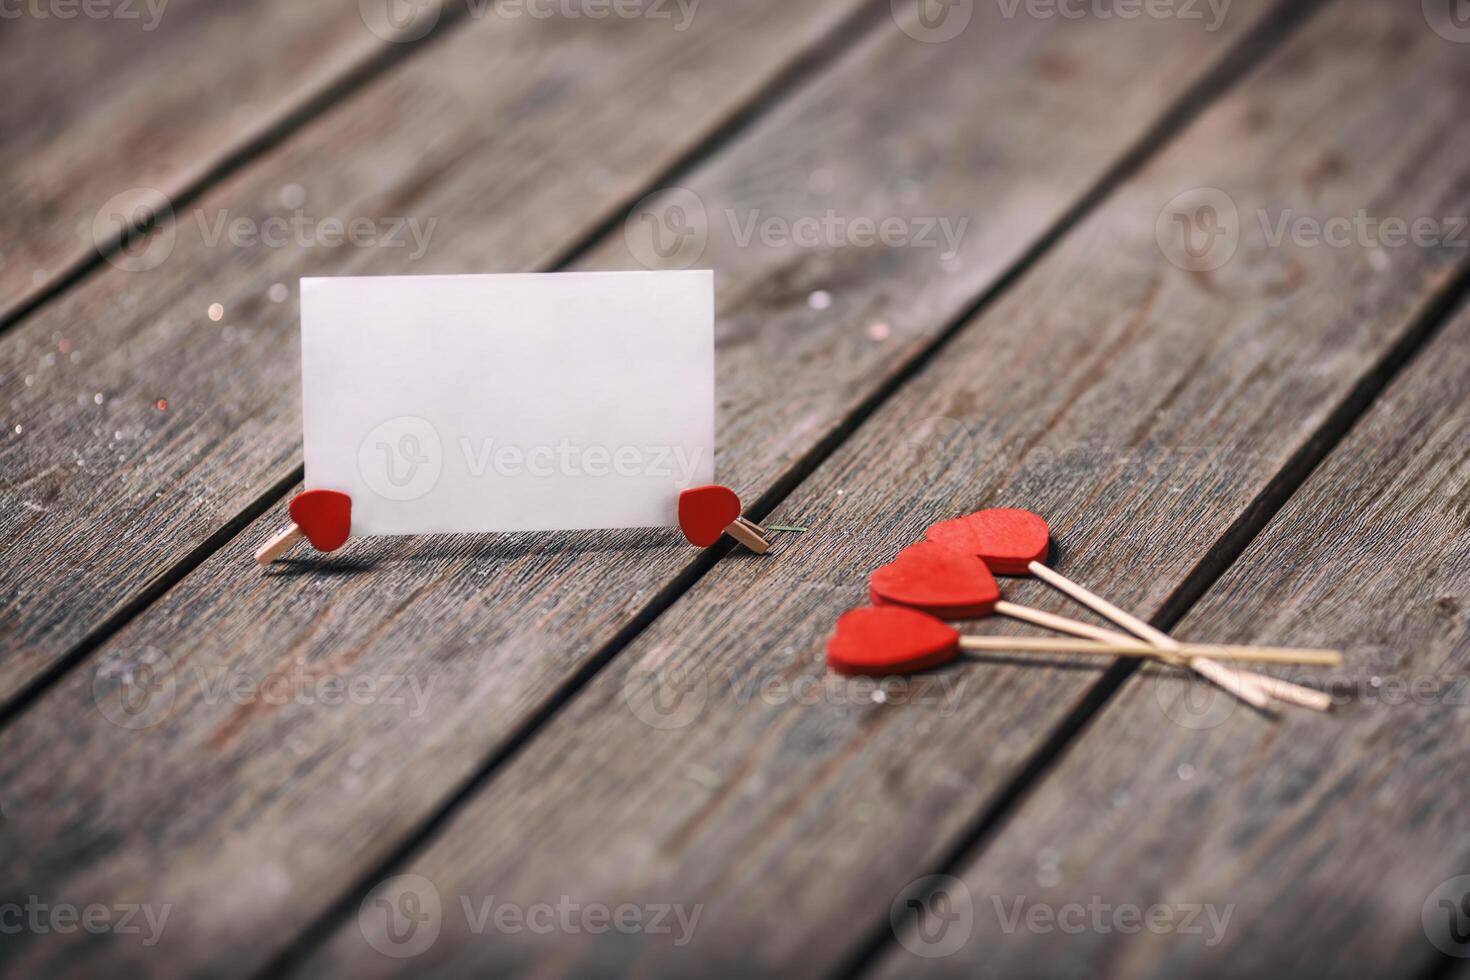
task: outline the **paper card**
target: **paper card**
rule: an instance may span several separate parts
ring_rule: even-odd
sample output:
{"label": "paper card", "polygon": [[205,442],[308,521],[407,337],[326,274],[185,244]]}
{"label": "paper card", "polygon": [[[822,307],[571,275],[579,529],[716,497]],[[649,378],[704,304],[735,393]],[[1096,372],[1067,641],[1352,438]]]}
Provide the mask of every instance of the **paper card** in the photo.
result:
{"label": "paper card", "polygon": [[678,491],[714,482],[713,274],[709,270],[548,274],[302,279],[301,290],[306,486],[350,494],[354,535],[514,531],[676,526]]}

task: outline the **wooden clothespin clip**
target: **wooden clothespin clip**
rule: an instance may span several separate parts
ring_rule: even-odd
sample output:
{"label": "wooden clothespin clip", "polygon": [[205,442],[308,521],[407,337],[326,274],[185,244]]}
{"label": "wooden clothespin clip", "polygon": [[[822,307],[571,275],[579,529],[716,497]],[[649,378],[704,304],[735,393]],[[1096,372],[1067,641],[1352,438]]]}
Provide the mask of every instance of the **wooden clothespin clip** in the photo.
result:
{"label": "wooden clothespin clip", "polygon": [[686,489],[679,494],[678,513],[681,529],[688,540],[697,547],[705,548],[713,546],[723,534],[727,534],[752,552],[763,555],[770,550],[766,529],[742,516],[742,506],[738,496],[726,486],[713,485]]}
{"label": "wooden clothespin clip", "polygon": [[269,540],[255,553],[258,564],[267,565],[282,557],[305,537],[317,551],[332,552],[343,546],[349,538],[351,529],[351,497],[340,492],[325,490],[310,490],[297,495],[289,504],[288,510],[292,523]]}

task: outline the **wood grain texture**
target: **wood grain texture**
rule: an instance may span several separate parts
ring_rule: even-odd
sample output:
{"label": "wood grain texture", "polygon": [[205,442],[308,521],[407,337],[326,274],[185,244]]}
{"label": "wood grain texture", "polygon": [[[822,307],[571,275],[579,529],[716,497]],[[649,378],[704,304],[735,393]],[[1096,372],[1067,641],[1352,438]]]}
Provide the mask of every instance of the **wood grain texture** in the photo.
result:
{"label": "wood grain texture", "polygon": [[[163,972],[257,964],[388,855],[617,636],[700,559],[671,532],[357,541],[329,561],[303,561],[263,577],[250,569],[250,550],[276,526],[272,514],[235,539],[42,698],[0,738],[0,777],[26,805],[7,809],[7,848],[0,872],[17,887],[53,896],[151,895],[175,903],[176,925],[154,951],[91,936],[32,936],[13,961],[33,969],[58,962],[143,964]],[[1170,103],[1267,9],[1241,3],[1226,30],[1209,34],[1179,22],[1114,23],[992,19],[950,45],[921,45],[884,20],[861,48],[684,181],[713,217],[705,260],[720,272],[721,477],[753,500],[996,279]],[[843,216],[974,216],[957,261],[943,263],[933,249],[740,247],[722,216],[728,210],[795,218],[831,208]],[[257,435],[275,415],[231,439],[258,439],[292,459],[298,423],[283,409],[275,435]],[[348,682],[377,686],[381,701],[322,705],[321,686]],[[629,244],[619,229],[581,263],[586,267],[630,265]],[[133,717],[119,713],[130,675],[162,685]],[[248,695],[284,677],[286,703]],[[545,176],[528,173],[504,194],[527,195]],[[485,256],[468,248],[443,260],[465,269]],[[810,293],[829,289],[832,308],[813,310]],[[243,699],[220,692],[235,677],[246,685]],[[892,325],[886,341],[867,328],[879,320]],[[731,557],[744,568],[770,559]],[[270,340],[288,348],[284,328]]]}
{"label": "wood grain texture", "polygon": [[0,169],[6,176],[0,196],[0,324],[31,297],[53,285],[97,251],[94,224],[101,213],[104,242],[110,213],[132,214],[151,197],[147,188],[174,196],[391,45],[369,30],[355,0],[113,0],[91,4],[9,3],[0,36],[0,133]]}
{"label": "wood grain texture", "polygon": [[[1282,976],[1361,977],[1430,975],[1443,956],[1467,954],[1465,906],[1470,870],[1470,815],[1457,773],[1470,738],[1470,395],[1470,313],[1460,312],[1180,625],[1179,637],[1342,645],[1354,651],[1343,670],[1283,675],[1324,687],[1337,705],[1330,720],[1291,714],[1270,722],[1171,676],[1135,677],[960,878],[975,901],[976,929],[962,954],[932,965],[896,949],[877,976],[1006,976],[1025,970],[1058,977],[1093,977],[1104,963],[1110,976]],[[1188,907],[1213,906],[1215,925],[1203,914],[1193,930],[1120,932],[1110,914],[1074,933],[1005,934],[994,901],[1008,910],[1082,904],[1163,908],[1179,926]],[[1041,854],[1052,873],[1037,877]]]}
{"label": "wood grain texture", "polygon": [[[1049,516],[1057,533],[1057,565],[1128,608],[1152,615],[1394,345],[1467,256],[1456,248],[1397,250],[1386,264],[1371,249],[1273,248],[1247,230],[1233,259],[1209,274],[1184,272],[1161,256],[1154,227],[1167,202],[1197,182],[1225,190],[1243,215],[1282,208],[1324,217],[1367,207],[1380,215],[1462,215],[1470,198],[1458,161],[1470,147],[1448,129],[1466,87],[1463,56],[1424,30],[1417,11],[1361,0],[1332,7],[1108,201],[899,392],[769,518],[814,528],[770,561],[725,561],[638,637],[417,853],[391,868],[437,894],[444,910],[436,943],[412,962],[439,975],[824,975],[883,936],[910,883],[939,865],[1099,681],[1098,669],[973,663],[881,687],[827,676],[823,642],[840,612],[866,601],[865,576],[933,522],[983,505],[1030,506]],[[544,936],[474,917],[501,907],[680,904],[701,915],[688,942],[676,933],[593,934],[557,926]],[[301,975],[385,976],[402,968],[365,941],[371,912],[341,926]],[[1080,809],[1074,818],[1154,825],[1155,800],[1142,794]],[[1230,837],[1198,793],[1173,817]],[[1071,611],[1036,582],[1011,583],[1007,592],[1025,604]],[[1026,935],[1004,975],[1033,973]],[[989,945],[978,942],[962,966],[987,973]],[[1115,738],[1097,750],[1119,752],[1119,769],[1142,763]],[[1034,875],[1051,864],[1048,851],[1020,848]],[[1300,861],[1345,859],[1346,844],[1331,853],[1305,846]],[[1238,723],[1269,732],[1276,722],[1241,712]],[[1263,638],[1319,643],[1324,636],[1261,632]],[[391,878],[367,902],[402,897]],[[1334,634],[1360,656],[1359,639]]]}
{"label": "wood grain texture", "polygon": [[[0,340],[0,376],[10,409],[0,454],[4,483],[0,544],[11,559],[0,568],[0,703],[6,701],[140,593],[157,576],[191,555],[289,475],[300,460],[301,427],[296,282],[308,275],[525,271],[551,262],[671,165],[861,3],[845,0],[795,7],[763,2],[709,9],[684,32],[662,20],[494,19],[467,23],[430,56],[409,62],[251,167],[208,192],[147,247],[161,264],[137,273],[108,267]],[[343,226],[366,221],[363,245],[341,240]]]}
{"label": "wood grain texture", "polygon": [[[1112,976],[1283,976],[1363,977],[1429,975],[1441,954],[1470,951],[1449,932],[1451,900],[1457,929],[1466,927],[1460,904],[1470,881],[1439,887],[1470,870],[1470,818],[1456,773],[1467,746],[1470,709],[1470,393],[1470,313],[1462,312],[1412,365],[1181,624],[1177,635],[1237,641],[1256,639],[1342,644],[1354,652],[1344,670],[1308,676],[1335,696],[1335,714],[1326,720],[1291,714],[1270,722],[1168,676],[1135,677],[979,857],[959,874],[975,901],[976,929],[964,952],[932,967],[897,949],[877,975],[1004,976],[1023,970],[1059,977],[1095,976],[1101,963]],[[1214,905],[1222,927],[1125,934],[1110,926],[1042,936],[1000,929],[993,902],[999,896],[1009,913],[1024,896],[1024,907],[1098,903],[1169,908],[1178,923],[1185,905]],[[1053,873],[1038,880],[1038,855],[1044,854]]]}

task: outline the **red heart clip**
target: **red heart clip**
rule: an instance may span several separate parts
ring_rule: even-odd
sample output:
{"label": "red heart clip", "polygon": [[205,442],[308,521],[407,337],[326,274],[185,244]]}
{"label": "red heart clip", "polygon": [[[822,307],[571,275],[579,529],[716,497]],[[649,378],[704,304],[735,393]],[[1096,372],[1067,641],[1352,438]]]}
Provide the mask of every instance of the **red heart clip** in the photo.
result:
{"label": "red heart clip", "polygon": [[343,546],[349,538],[351,527],[351,498],[343,493],[327,490],[310,490],[297,495],[290,503],[288,509],[291,520],[300,528],[314,548],[323,552],[331,552]]}
{"label": "red heart clip", "polygon": [[875,605],[902,605],[917,609],[942,619],[975,619],[990,616],[1000,595],[997,583],[985,563],[975,556],[941,544],[925,541],[907,547],[890,563],[874,571],[870,578],[870,596]]}
{"label": "red heart clip", "polygon": [[686,539],[695,546],[704,548],[713,546],[728,527],[741,516],[742,506],[738,496],[727,487],[715,485],[686,489],[680,493],[678,503],[678,515],[681,529]]}
{"label": "red heart clip", "polygon": [[983,560],[994,575],[1027,575],[1032,561],[1044,562],[1049,552],[1050,530],[1045,520],[1033,513],[1018,509],[988,509],[931,526],[926,533],[926,539],[930,542],[946,545]]}
{"label": "red heart clip", "polygon": [[914,610],[891,606],[854,609],[840,617],[828,645],[828,666],[839,673],[882,676],[926,670],[949,662],[960,654],[959,633],[935,618]]}

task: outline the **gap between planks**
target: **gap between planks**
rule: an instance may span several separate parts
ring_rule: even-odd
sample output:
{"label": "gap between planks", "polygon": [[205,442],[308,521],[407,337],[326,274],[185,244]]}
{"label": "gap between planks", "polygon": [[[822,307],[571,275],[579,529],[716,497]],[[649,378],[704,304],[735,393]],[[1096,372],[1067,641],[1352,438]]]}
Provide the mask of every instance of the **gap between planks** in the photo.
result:
{"label": "gap between planks", "polygon": [[[1394,380],[1470,299],[1470,263],[1465,263],[1442,291],[1430,298],[1410,329],[1354,386],[1302,448],[1265,487],[1166,600],[1150,624],[1168,633],[1226,572],[1365,415]],[[970,832],[924,875],[951,875],[979,858],[1034,787],[1057,765],[1068,748],[1143,664],[1139,660],[1122,659],[1112,664],[980,814]],[[846,978],[866,974],[895,940],[897,928],[884,923],[832,976]],[[1443,964],[1425,971],[1425,979],[1447,975]]]}
{"label": "gap between planks", "polygon": [[[1100,204],[1184,129],[1202,110],[1229,91],[1329,0],[1282,1],[1202,79],[1189,88],[1050,228],[895,373],[871,392],[829,435],[800,457],[745,512],[752,520],[763,520],[876,412],[892,394],[918,375],[969,323],[1003,295]],[[464,802],[484,789],[561,710],[653,622],[705,576],[734,545],[724,542],[700,554],[686,569],[640,609],[634,619],[566,679],[421,825],[299,933],[255,976],[276,977],[295,968],[356,910],[373,886],[434,839]],[[1135,664],[1114,664],[1002,794],[1007,811],[1117,689]],[[1425,319],[1424,329],[1409,332],[1415,343],[1402,342],[1403,357],[1388,356],[1367,378],[1377,378],[1390,360],[1395,363],[1361,406],[1347,418],[1339,437],[1443,321]],[[859,954],[840,967],[837,976],[859,972],[883,949],[886,930],[859,947]],[[701,146],[678,163],[655,187],[712,155]],[[1175,610],[1173,598],[1154,622],[1166,630],[1188,610],[1187,604]],[[1191,581],[1236,530],[1232,527],[1175,594],[1189,593]],[[1253,538],[1258,525],[1194,595],[1196,599]],[[590,235],[561,257],[570,262],[596,244]],[[628,213],[623,209],[598,229],[615,230]],[[1352,395],[1324,425],[1324,432],[1355,399]],[[1253,517],[1263,512],[1260,497],[1246,512]],[[836,56],[825,41],[817,44],[824,57]],[[946,868],[967,855],[958,851],[945,860]],[[1333,447],[1335,439],[1314,456],[1317,463]],[[1260,495],[1266,497],[1281,480],[1280,473]],[[872,11],[864,7],[851,20],[864,20]],[[1263,527],[1285,498],[1259,522]],[[742,127],[754,119],[741,110]],[[1447,294],[1442,305],[1448,310],[1454,302]],[[1321,447],[1321,432],[1309,446]],[[1296,459],[1282,473],[1296,470]],[[768,101],[759,96],[751,105]],[[816,73],[809,67],[802,77]]]}
{"label": "gap between planks", "polygon": [[[206,168],[202,174],[166,198],[175,211],[194,202],[214,186],[241,171],[360,90],[452,32],[469,17],[467,3],[462,9],[457,4],[444,11],[435,26],[421,39],[389,42],[387,47],[371,55],[292,107],[254,136],[249,137]],[[0,337],[41,309],[86,280],[120,251],[125,237],[151,230],[158,225],[159,214],[150,211],[143,220],[134,222],[107,241],[85,252],[49,283],[33,291],[0,320]],[[0,726],[7,718],[6,709],[0,709]]]}
{"label": "gap between planks", "polygon": [[[556,271],[570,265],[623,224],[636,205],[648,195],[675,182],[717,154],[775,106],[788,99],[889,15],[889,0],[870,0],[778,73],[750,99],[665,170],[615,208],[610,214],[548,263],[543,271]],[[0,729],[4,729],[82,661],[253,523],[282,500],[304,479],[304,465],[299,464],[176,563],[161,572],[133,597],[125,602],[77,644],[0,705]],[[213,184],[249,164],[250,159],[240,159],[236,167],[215,172],[192,188],[188,195],[171,199],[176,205],[187,204]],[[415,50],[446,31],[442,24],[425,39],[412,46]],[[106,261],[100,254],[72,283]],[[344,95],[373,79],[366,76],[340,94]],[[20,318],[0,325],[0,336]],[[273,142],[256,147],[262,153],[274,146]],[[282,131],[279,140],[289,138],[291,131]],[[728,548],[723,542],[718,549],[722,556]]]}

